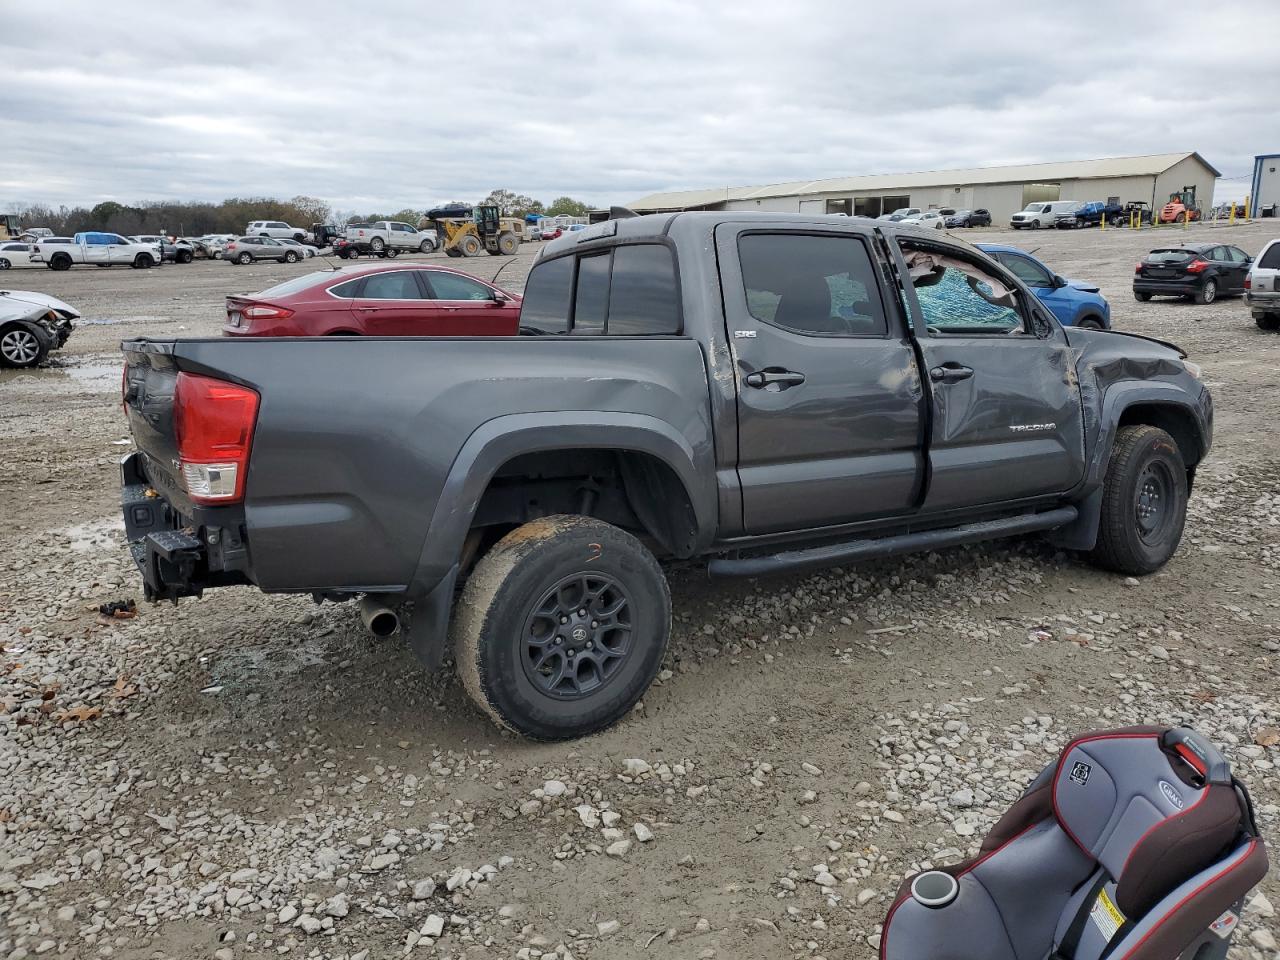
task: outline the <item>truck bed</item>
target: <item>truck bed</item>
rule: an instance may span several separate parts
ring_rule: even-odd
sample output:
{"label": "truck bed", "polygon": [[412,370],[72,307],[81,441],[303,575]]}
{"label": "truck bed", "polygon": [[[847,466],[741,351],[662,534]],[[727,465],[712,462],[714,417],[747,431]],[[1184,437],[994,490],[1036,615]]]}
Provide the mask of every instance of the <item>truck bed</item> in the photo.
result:
{"label": "truck bed", "polygon": [[[449,566],[423,555],[428,528],[449,519],[436,514],[436,505],[457,461],[482,455],[488,424],[501,417],[505,434],[518,417],[521,429],[538,429],[570,448],[611,445],[621,424],[634,417],[659,430],[689,453],[701,499],[715,503],[715,475],[706,368],[699,343],[687,338],[333,338],[134,340],[121,344],[126,357],[126,409],[139,452],[132,468],[172,506],[174,527],[195,531],[228,524],[248,531],[245,579],[268,591],[394,592],[434,586]],[[179,370],[234,382],[258,391],[260,401],[242,506],[199,507],[187,497],[178,474],[173,412],[174,387]],[[467,505],[453,500],[472,491],[451,489],[449,503],[454,511]]]}

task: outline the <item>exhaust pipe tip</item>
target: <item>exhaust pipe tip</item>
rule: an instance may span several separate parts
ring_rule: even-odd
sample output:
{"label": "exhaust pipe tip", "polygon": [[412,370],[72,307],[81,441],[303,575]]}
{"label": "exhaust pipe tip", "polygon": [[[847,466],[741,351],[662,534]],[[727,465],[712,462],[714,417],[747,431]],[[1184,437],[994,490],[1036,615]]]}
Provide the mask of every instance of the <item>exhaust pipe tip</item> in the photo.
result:
{"label": "exhaust pipe tip", "polygon": [[362,622],[366,629],[373,635],[380,638],[390,637],[399,631],[401,626],[399,614],[390,607],[371,596],[365,596],[360,601],[360,613]]}

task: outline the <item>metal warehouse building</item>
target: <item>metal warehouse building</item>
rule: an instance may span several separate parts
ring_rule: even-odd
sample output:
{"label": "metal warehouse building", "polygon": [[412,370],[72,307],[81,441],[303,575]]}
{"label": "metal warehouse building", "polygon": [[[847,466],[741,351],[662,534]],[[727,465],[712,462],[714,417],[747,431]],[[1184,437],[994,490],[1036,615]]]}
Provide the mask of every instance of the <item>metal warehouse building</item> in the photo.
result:
{"label": "metal warehouse building", "polygon": [[1279,216],[1280,211],[1276,210],[1280,205],[1280,154],[1263,154],[1255,157],[1255,164],[1250,186],[1251,208],[1259,215]]}
{"label": "metal warehouse building", "polygon": [[1158,209],[1174,191],[1194,188],[1197,204],[1204,210],[1212,206],[1215,179],[1222,175],[1196,151],[1156,155],[913,173],[858,176],[757,186],[669,192],[650,195],[628,205],[639,213],[685,210],[753,210],[878,216],[902,207],[988,209],[996,223],[1005,222],[1029,202],[1047,200],[1092,200],[1143,201]]}

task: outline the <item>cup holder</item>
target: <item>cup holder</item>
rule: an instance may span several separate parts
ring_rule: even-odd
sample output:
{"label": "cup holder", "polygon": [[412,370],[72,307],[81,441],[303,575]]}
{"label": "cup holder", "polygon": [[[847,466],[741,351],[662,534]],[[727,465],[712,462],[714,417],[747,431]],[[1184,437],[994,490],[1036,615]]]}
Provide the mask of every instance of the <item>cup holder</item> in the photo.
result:
{"label": "cup holder", "polygon": [[958,882],[952,875],[941,871],[928,871],[915,876],[910,887],[912,897],[923,906],[935,909],[949,905],[958,895]]}

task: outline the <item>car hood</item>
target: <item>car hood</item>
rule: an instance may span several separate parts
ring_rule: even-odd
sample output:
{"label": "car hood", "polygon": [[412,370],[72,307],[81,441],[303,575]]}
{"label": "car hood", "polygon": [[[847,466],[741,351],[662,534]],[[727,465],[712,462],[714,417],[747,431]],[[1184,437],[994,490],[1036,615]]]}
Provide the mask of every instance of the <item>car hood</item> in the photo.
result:
{"label": "car hood", "polygon": [[[13,308],[21,309],[24,315],[32,307],[44,307],[55,311],[65,319],[77,319],[81,317],[81,313],[70,305],[54,297],[41,293],[29,291],[14,291],[0,290],[0,304],[7,308]],[[11,312],[6,308],[6,313]]]}
{"label": "car hood", "polygon": [[1070,288],[1083,292],[1090,293],[1100,293],[1100,287],[1096,284],[1086,281],[1068,278],[1067,283]]}

